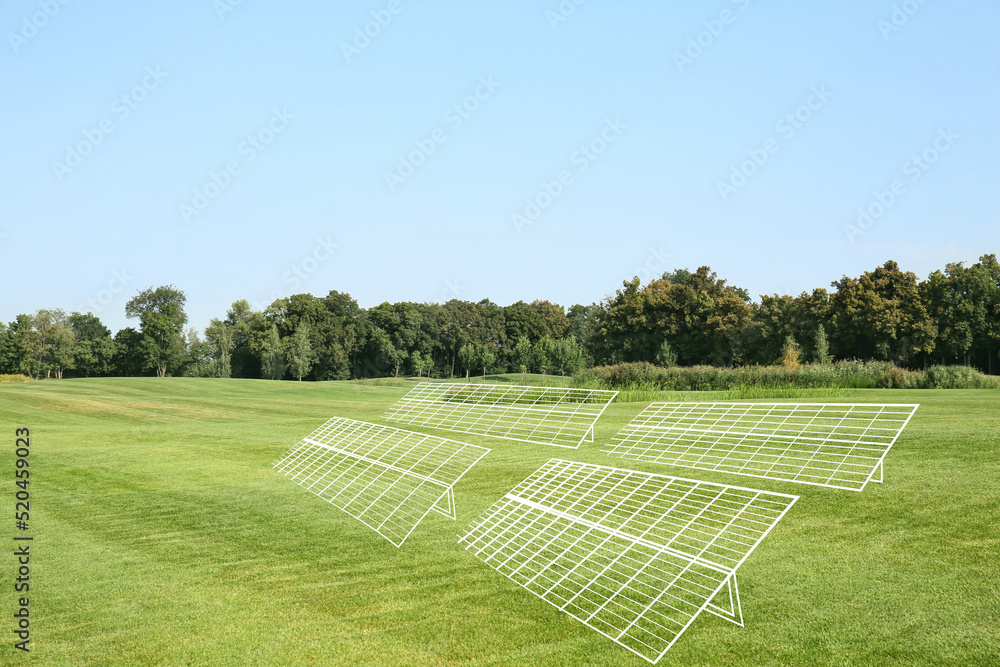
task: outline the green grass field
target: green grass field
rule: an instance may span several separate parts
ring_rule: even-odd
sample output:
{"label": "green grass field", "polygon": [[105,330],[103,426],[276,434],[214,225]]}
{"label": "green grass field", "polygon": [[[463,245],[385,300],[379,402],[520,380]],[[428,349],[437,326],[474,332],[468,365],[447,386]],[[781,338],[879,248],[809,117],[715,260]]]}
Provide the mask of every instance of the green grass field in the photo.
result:
{"label": "green grass field", "polygon": [[[14,429],[31,428],[31,662],[36,664],[181,665],[309,664],[320,665],[638,665],[649,664],[505,579],[458,546],[457,535],[465,525],[549,458],[558,457],[796,494],[802,497],[738,572],[746,628],[702,613],[658,665],[1000,665],[1000,395],[992,391],[837,390],[837,400],[921,403],[916,416],[886,459],[885,484],[871,484],[861,493],[609,459],[598,448],[646,404],[616,401],[598,424],[595,442],[574,450],[427,430],[493,450],[455,486],[458,522],[431,512],[398,550],[369,529],[270,469],[274,459],[332,415],[379,422],[385,409],[408,389],[409,382],[308,383],[243,380],[129,378],[51,381],[0,385],[0,474],[7,545],[0,563],[0,664],[22,664],[29,657],[14,649]],[[700,400],[720,395],[687,393],[656,398]],[[797,391],[803,400],[825,400],[830,392]]]}

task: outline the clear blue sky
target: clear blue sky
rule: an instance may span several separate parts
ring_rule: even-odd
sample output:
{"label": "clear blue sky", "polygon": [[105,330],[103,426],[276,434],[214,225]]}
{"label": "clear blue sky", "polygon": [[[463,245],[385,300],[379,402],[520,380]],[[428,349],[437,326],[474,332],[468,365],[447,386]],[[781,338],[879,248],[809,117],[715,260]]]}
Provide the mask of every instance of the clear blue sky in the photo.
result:
{"label": "clear blue sky", "polygon": [[[790,3],[720,0],[705,3],[597,2],[438,3],[409,1],[272,3],[259,0],[181,0],[165,3],[10,0],[0,8],[3,133],[0,169],[0,320],[42,308],[93,309],[113,331],[128,325],[124,303],[141,288],[172,283],[186,292],[191,325],[201,329],[240,298],[262,307],[279,295],[347,291],[365,308],[387,301],[548,299],[565,305],[598,301],[635,274],[647,279],[672,268],[707,266],[752,293],[799,293],[895,259],[921,277],[951,261],[974,261],[983,253],[1000,251],[1000,132],[1000,5],[989,1]],[[860,207],[874,214],[856,229]]]}

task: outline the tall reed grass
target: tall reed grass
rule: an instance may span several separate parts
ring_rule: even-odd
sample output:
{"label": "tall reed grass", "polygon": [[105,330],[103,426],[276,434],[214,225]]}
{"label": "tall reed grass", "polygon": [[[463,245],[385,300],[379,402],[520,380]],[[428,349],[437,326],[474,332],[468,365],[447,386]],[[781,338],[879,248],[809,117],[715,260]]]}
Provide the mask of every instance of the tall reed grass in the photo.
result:
{"label": "tall reed grass", "polygon": [[[967,366],[936,366],[918,371],[902,369],[889,362],[840,361],[829,364],[802,365],[797,367],[773,366],[752,366],[729,368],[702,366],[661,368],[645,362],[625,363],[588,369],[574,376],[572,386],[582,388],[619,389],[631,397],[641,393],[652,393],[664,391],[720,391],[733,392],[746,398],[763,397],[779,397],[776,392],[806,389],[865,389],[869,388],[936,389],[1000,389],[1000,377],[985,375]],[[638,397],[627,400],[644,400]]]}

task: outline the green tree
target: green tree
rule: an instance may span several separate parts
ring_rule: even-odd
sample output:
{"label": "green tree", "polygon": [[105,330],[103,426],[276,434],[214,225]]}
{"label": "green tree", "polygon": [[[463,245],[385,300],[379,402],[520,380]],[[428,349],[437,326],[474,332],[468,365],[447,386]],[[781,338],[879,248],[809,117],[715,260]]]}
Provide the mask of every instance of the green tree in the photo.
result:
{"label": "green tree", "polygon": [[130,319],[139,318],[141,334],[148,340],[147,350],[150,354],[150,367],[155,368],[158,377],[165,377],[170,369],[182,365],[185,348],[183,330],[188,318],[184,310],[186,297],[183,291],[170,285],[145,289],[126,303],[126,316]]}
{"label": "green tree", "polygon": [[194,327],[188,329],[186,337],[186,361],[183,374],[192,377],[214,377],[216,372],[215,349],[211,342],[202,340]]}
{"label": "green tree", "polygon": [[368,314],[373,327],[382,330],[388,337],[394,350],[391,360],[394,367],[394,376],[398,377],[401,366],[413,352],[429,352],[435,343],[427,334],[426,327],[429,326],[419,304],[404,302],[393,304],[385,302],[370,310]]}
{"label": "green tree", "polygon": [[35,328],[35,321],[33,315],[20,314],[10,326],[9,337],[10,355],[10,365],[12,372],[36,377],[39,369],[37,359],[41,344]]}
{"label": "green tree", "polygon": [[544,375],[553,370],[556,365],[556,351],[554,342],[547,334],[541,338],[533,345],[532,351],[533,365]]}
{"label": "green tree", "polygon": [[428,370],[433,367],[433,358],[428,354],[423,354],[419,352],[414,352],[411,361],[414,368],[417,372],[418,377],[422,376],[423,371]]}
{"label": "green tree", "polygon": [[211,351],[211,360],[209,366],[209,373],[212,377],[225,378],[232,378],[232,358],[233,338],[232,331],[233,327],[214,317],[205,332],[207,341]]}
{"label": "green tree", "polygon": [[566,315],[565,310],[561,305],[552,303],[546,300],[536,300],[531,303],[531,308],[537,312],[544,324],[544,335],[547,335],[554,340],[562,339],[566,334],[569,328],[569,321]]}
{"label": "green tree", "polygon": [[326,379],[345,379],[349,377],[356,377],[361,357],[370,332],[370,324],[366,313],[349,294],[331,290],[323,300],[323,306],[329,316],[330,329],[327,334],[327,340],[333,339],[339,342],[347,362],[346,374],[345,376],[336,361],[336,354],[330,355],[330,361],[319,364],[316,377]]}
{"label": "green tree", "polygon": [[487,346],[483,346],[478,349],[477,359],[478,363],[483,369],[483,377],[485,378],[488,371],[494,364],[496,361],[496,354]]}
{"label": "green tree", "polygon": [[984,255],[979,262],[967,267],[960,262],[947,264],[944,271],[935,271],[919,285],[921,299],[936,327],[937,332],[934,353],[941,363],[955,362],[971,365],[974,358],[982,358],[988,371],[992,373],[992,357],[990,353],[1000,340],[1000,323],[998,303],[1000,295],[1000,268],[994,255]]}
{"label": "green tree", "polygon": [[59,309],[41,309],[31,318],[37,343],[35,347],[35,368],[34,375],[37,379],[43,372],[47,378],[53,375],[60,380],[65,369],[75,366],[76,344],[75,335],[65,313]]}
{"label": "green tree", "polygon": [[786,337],[791,335],[798,341],[805,341],[807,345],[802,350],[804,356],[814,358],[816,353],[814,348],[816,328],[829,320],[830,296],[826,289],[814,289],[811,293],[803,292],[797,297],[786,295],[761,295],[761,301],[755,312],[755,339],[753,345],[754,351],[747,360],[762,364],[770,364],[780,361]]}
{"label": "green tree", "polygon": [[333,291],[326,297],[321,299],[307,293],[293,295],[276,300],[264,310],[265,319],[276,324],[283,339],[291,340],[300,325],[307,324],[313,356],[312,374],[319,380],[348,379],[355,371],[359,355],[367,337],[364,318],[355,301],[348,295]]}
{"label": "green tree", "polygon": [[793,335],[787,335],[783,349],[781,362],[783,366],[790,368],[795,368],[799,366],[800,360],[800,347]]}
{"label": "green tree", "polygon": [[590,305],[575,304],[567,312],[567,319],[569,323],[568,335],[573,336],[579,343],[583,353],[586,367],[594,364],[594,342],[600,328],[600,316],[604,313],[600,304],[595,303]]}
{"label": "green tree", "polygon": [[997,358],[1000,345],[1000,264],[995,254],[987,254],[980,257],[977,267],[982,272],[983,280],[983,289],[982,298],[986,311],[986,316],[981,328],[976,333],[974,345],[977,352],[985,358],[986,362],[984,366],[988,373],[993,374],[995,369],[994,362]]}
{"label": "green tree", "polygon": [[832,361],[829,352],[829,346],[824,325],[818,324],[816,332],[814,346],[814,361],[818,364],[828,364]]}
{"label": "green tree", "polygon": [[542,313],[545,307],[536,307],[523,301],[519,301],[502,308],[502,317],[504,329],[504,336],[502,343],[506,341],[516,341],[523,337],[527,338],[530,342],[535,343],[544,336],[550,334],[550,327]]}
{"label": "green tree", "polygon": [[838,289],[831,298],[831,319],[834,325],[835,338],[831,341],[836,356],[895,361],[906,364],[921,354],[925,357],[931,354],[935,347],[936,328],[922,301],[915,276],[912,272],[903,272],[893,260],[855,279],[846,276],[832,284]]}
{"label": "green tree", "polygon": [[293,336],[289,352],[289,363],[293,376],[297,377],[299,381],[312,370],[314,354],[309,334],[309,329],[308,325],[304,323],[300,323]]}
{"label": "green tree", "polygon": [[157,350],[153,349],[152,341],[133,328],[128,327],[118,331],[114,337],[115,353],[113,360],[113,371],[116,376],[140,376],[149,367],[150,359],[155,358]]}
{"label": "green tree", "polygon": [[265,378],[273,380],[281,380],[285,374],[283,344],[276,325],[272,324],[262,349],[261,366]]}
{"label": "green tree", "polygon": [[677,354],[678,362],[685,365],[704,364],[725,365],[744,362],[750,356],[755,327],[753,307],[745,290],[728,285],[706,266],[695,272],[677,271],[642,287],[638,278],[625,282],[623,286],[605,305],[595,346],[597,362],[642,361],[653,362],[663,340],[669,339]]}
{"label": "green tree", "polygon": [[556,341],[553,347],[554,367],[563,377],[567,374],[571,375],[581,370],[585,367],[585,363],[582,349],[573,335],[569,337]]}
{"label": "green tree", "polygon": [[460,368],[465,370],[467,379],[469,378],[471,370],[475,368],[479,358],[476,348],[471,344],[462,345],[458,353],[458,363]]}
{"label": "green tree", "polygon": [[64,370],[74,368],[76,364],[76,358],[78,349],[75,334],[64,313],[60,309],[51,336],[51,346],[46,362],[46,374],[53,373],[57,379],[63,379]]}
{"label": "green tree", "polygon": [[228,312],[223,324],[227,326],[232,339],[230,351],[231,376],[239,378],[258,378],[262,377],[259,349],[262,342],[269,332],[269,327],[261,311],[253,311],[249,302],[245,299],[234,302]]}
{"label": "green tree", "polygon": [[656,365],[666,368],[669,368],[676,365],[677,361],[677,356],[675,352],[668,341],[664,340],[657,352],[655,360]]}
{"label": "green tree", "polygon": [[444,304],[441,309],[439,326],[440,336],[440,346],[445,359],[445,364],[449,369],[449,375],[454,377],[459,351],[463,346],[481,340],[485,322],[483,310],[475,303],[453,299]]}
{"label": "green tree", "polygon": [[38,344],[38,337],[34,327],[34,317],[26,314],[20,314],[7,327],[3,342],[3,347],[0,351],[0,365],[3,373],[22,374],[34,376],[36,367],[36,357]]}
{"label": "green tree", "polygon": [[14,372],[11,368],[10,362],[8,358],[9,352],[9,348],[12,335],[9,327],[0,321],[0,374],[13,374]]}
{"label": "green tree", "polygon": [[523,368],[527,371],[527,369],[532,368],[534,360],[532,346],[529,340],[525,337],[518,338],[518,340],[511,353],[511,358],[514,368],[520,369]]}
{"label": "green tree", "polygon": [[110,331],[99,318],[91,313],[84,314],[78,313],[72,313],[69,317],[69,324],[73,330],[76,341],[76,349],[74,375],[85,377],[96,377],[112,375],[114,368],[114,357],[117,350]]}

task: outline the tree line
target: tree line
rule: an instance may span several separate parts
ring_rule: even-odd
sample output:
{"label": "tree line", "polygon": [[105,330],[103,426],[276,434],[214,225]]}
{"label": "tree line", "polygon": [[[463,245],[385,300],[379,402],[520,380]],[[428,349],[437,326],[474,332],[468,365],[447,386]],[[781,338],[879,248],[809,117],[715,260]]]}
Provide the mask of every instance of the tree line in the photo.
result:
{"label": "tree line", "polygon": [[603,301],[566,307],[543,300],[500,306],[486,299],[476,302],[454,299],[444,303],[387,302],[366,310],[347,294],[331,290],[324,298],[302,293],[278,299],[262,310],[253,310],[246,299],[234,302],[224,318],[214,318],[202,333],[187,327],[186,294],[171,285],[144,289],[126,303],[126,315],[137,324],[113,333],[93,314],[43,309],[0,325],[0,373],[22,373],[36,378],[157,375],[326,380],[389,376],[468,377],[473,374],[532,372],[568,375],[589,367],[642,360],[662,366],[713,365],[723,367],[807,362],[824,363],[842,359],[890,361],[906,369],[958,363],[997,373],[1000,344],[1000,265],[991,253],[970,266],[955,262],[921,280],[892,261],[854,278],[845,276],[825,287],[797,295],[763,295],[757,304],[744,289],[728,284],[708,267],[670,271],[644,285],[635,277]]}

